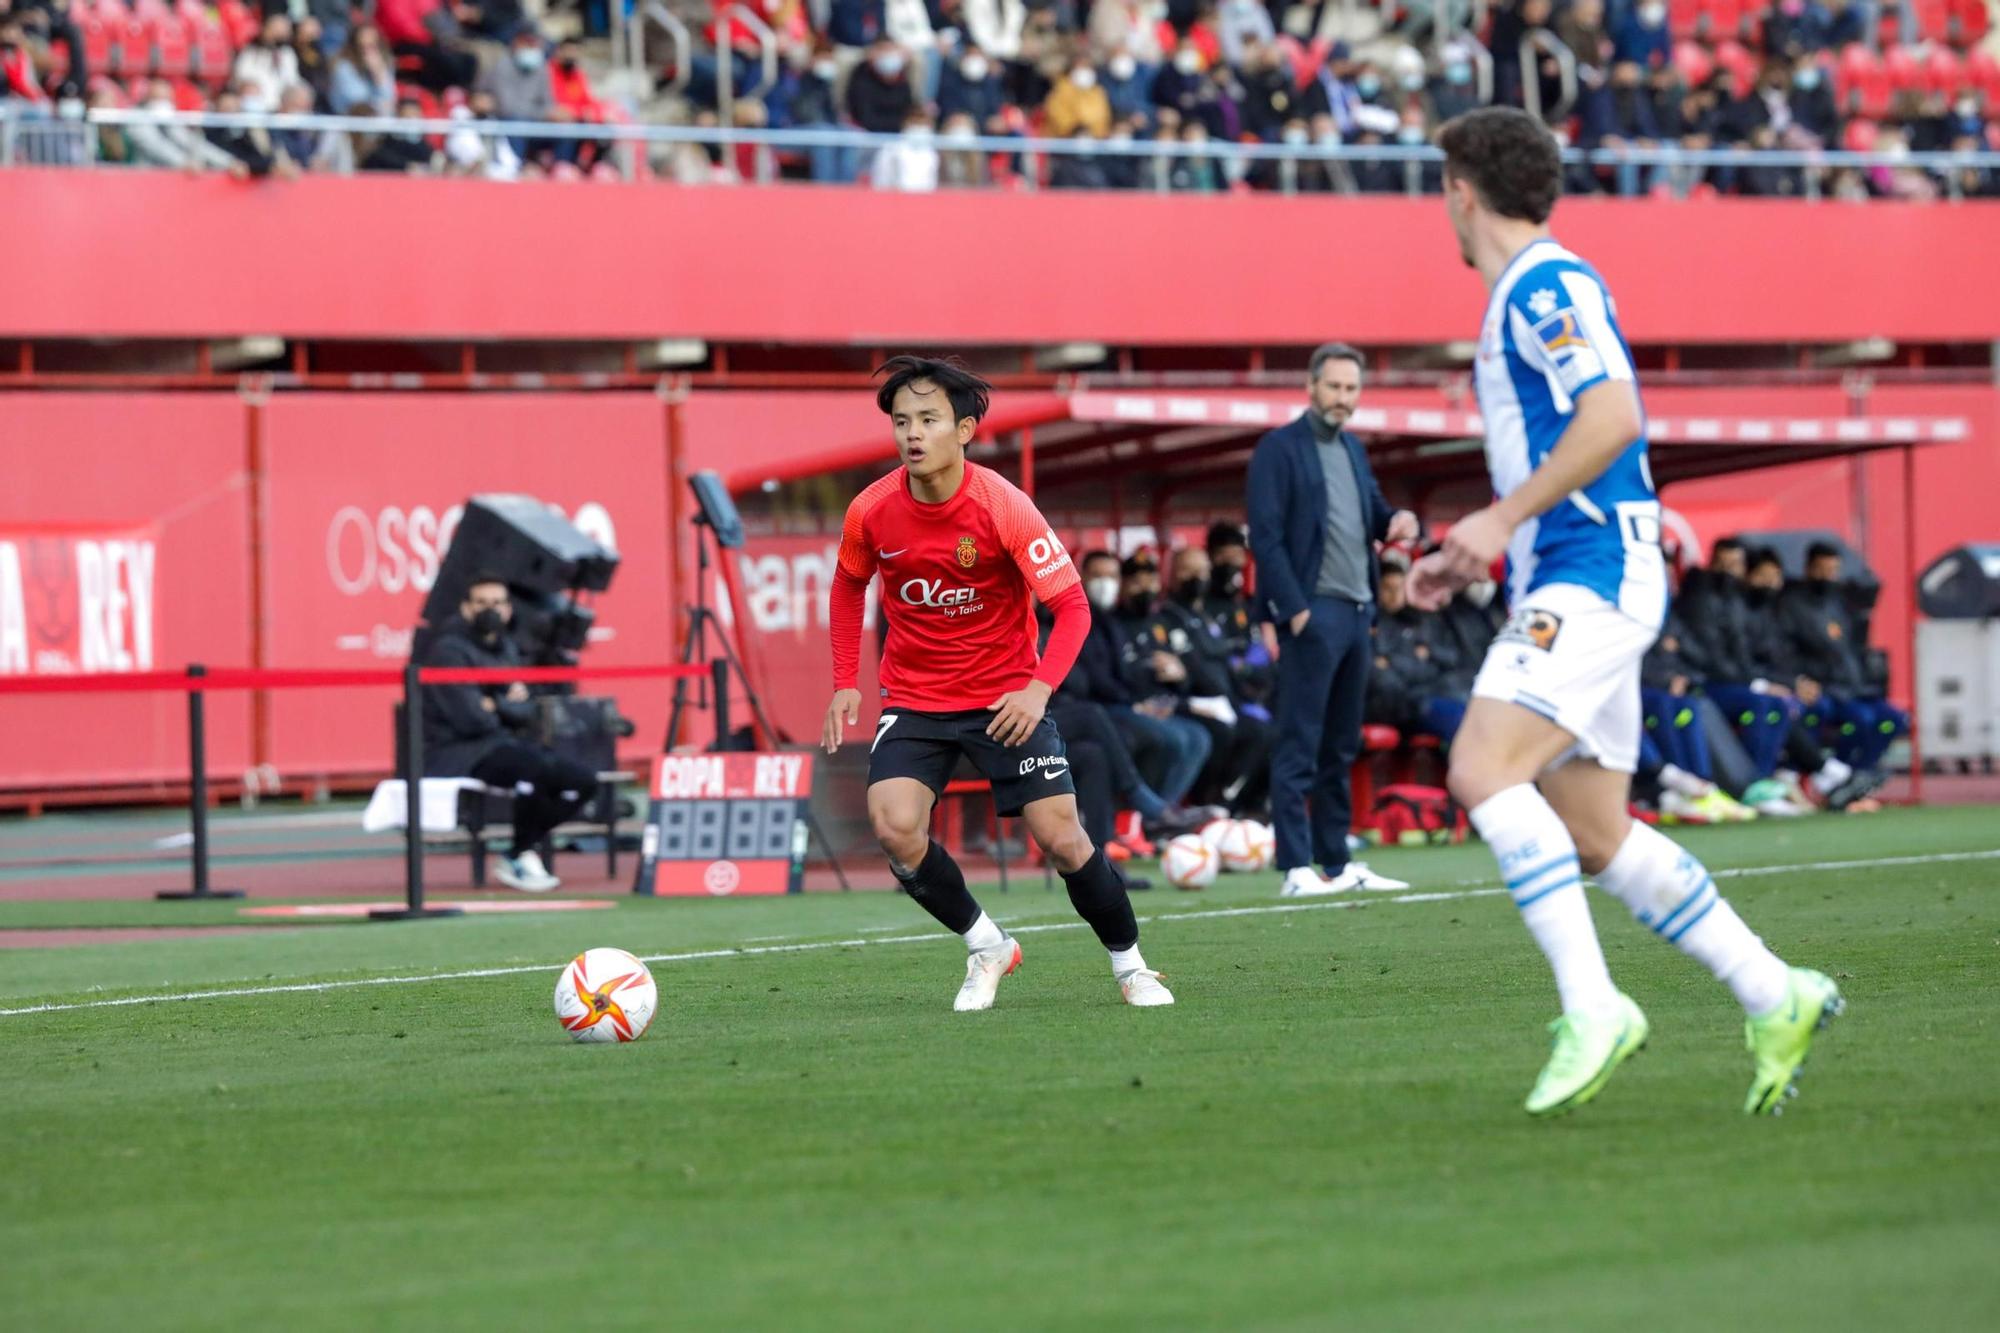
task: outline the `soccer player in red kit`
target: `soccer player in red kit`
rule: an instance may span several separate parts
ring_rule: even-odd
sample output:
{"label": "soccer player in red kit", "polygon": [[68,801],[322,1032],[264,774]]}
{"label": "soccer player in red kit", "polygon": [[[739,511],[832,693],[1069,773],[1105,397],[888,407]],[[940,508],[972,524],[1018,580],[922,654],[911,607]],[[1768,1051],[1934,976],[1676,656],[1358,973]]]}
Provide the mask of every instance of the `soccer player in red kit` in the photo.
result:
{"label": "soccer player in red kit", "polygon": [[[871,825],[902,888],[938,921],[964,938],[970,955],[955,1010],[990,1009],[1000,981],[1021,963],[1021,947],[980,909],[953,858],[927,835],[931,809],[963,754],[989,779],[999,814],[1020,817],[1067,885],[1072,904],[1103,942],[1125,1001],[1138,1006],[1170,1005],[1174,998],[1139,954],[1137,922],[1119,873],[1082,829],[1063,741],[1043,709],[1072,665],[1089,629],[1089,607],[1071,558],[1030,499],[993,471],[965,460],[965,450],[988,406],[989,386],[954,361],[901,356],[887,361],[877,402],[890,418],[902,467],[867,487],[847,509],[829,607],[835,688],[823,728],[823,747],[832,754],[859,719],[858,654],[868,581],[879,571],[887,636],[880,669],[882,706],[870,748],[868,806]],[[1046,652],[1038,658],[1033,596],[1056,613]]]}

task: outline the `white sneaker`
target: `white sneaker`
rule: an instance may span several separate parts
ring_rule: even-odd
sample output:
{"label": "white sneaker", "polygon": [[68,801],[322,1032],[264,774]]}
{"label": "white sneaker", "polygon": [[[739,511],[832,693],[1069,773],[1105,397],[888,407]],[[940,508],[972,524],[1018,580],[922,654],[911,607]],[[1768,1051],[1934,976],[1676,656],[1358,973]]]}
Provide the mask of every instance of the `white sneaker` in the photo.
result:
{"label": "white sneaker", "polygon": [[1407,890],[1411,887],[1408,883],[1377,874],[1363,861],[1350,861],[1341,874],[1329,881],[1330,891],[1339,892],[1358,890],[1389,892],[1398,892]]}
{"label": "white sneaker", "polygon": [[1172,1005],[1175,1001],[1171,992],[1164,986],[1161,974],[1150,970],[1140,969],[1118,976],[1118,980],[1125,1003],[1138,1007],[1152,1007]]}
{"label": "white sneaker", "polygon": [[1678,792],[1668,790],[1661,793],[1658,808],[1664,821],[1683,824],[1702,825],[1714,822],[1710,813],[1703,808],[1699,800]]}
{"label": "white sneaker", "polygon": [[1806,816],[1815,812],[1811,807],[1799,804],[1788,797],[1779,796],[1770,798],[1758,803],[1753,807],[1757,813],[1768,817],[1783,818],[1790,818]]}
{"label": "white sneaker", "polygon": [[1280,898],[1294,898],[1318,896],[1339,892],[1332,881],[1323,876],[1313,866],[1300,866],[1287,872],[1280,890]]}
{"label": "white sneaker", "polygon": [[965,979],[954,1001],[954,1010],[960,1012],[988,1010],[992,1007],[1000,980],[1021,965],[1022,953],[1018,942],[1011,937],[1004,937],[999,944],[989,949],[974,951],[969,954]]}
{"label": "white sneaker", "polygon": [[495,876],[503,885],[520,891],[534,893],[548,892],[559,886],[560,881],[546,870],[537,853],[531,850],[514,857],[498,856]]}

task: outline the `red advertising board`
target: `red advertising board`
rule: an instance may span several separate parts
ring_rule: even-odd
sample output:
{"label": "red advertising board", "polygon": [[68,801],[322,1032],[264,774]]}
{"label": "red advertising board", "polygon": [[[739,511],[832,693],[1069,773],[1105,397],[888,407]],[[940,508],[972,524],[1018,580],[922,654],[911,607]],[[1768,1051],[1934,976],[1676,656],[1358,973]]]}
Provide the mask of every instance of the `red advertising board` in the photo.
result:
{"label": "red advertising board", "polygon": [[[0,680],[11,675],[98,674],[177,669],[192,661],[239,666],[251,660],[243,403],[234,396],[20,394],[0,394],[0,411],[9,425],[0,455]],[[185,779],[187,771],[186,697],[182,694],[0,695],[0,736],[6,737],[0,784],[12,788],[152,783]],[[236,695],[215,697],[208,710],[210,767],[219,774],[239,774],[249,761],[248,700]]]}
{"label": "red advertising board", "polygon": [[[545,501],[622,555],[612,587],[593,603],[597,617],[586,661],[604,665],[671,661],[679,642],[669,575],[664,412],[652,395],[342,394],[279,395],[265,408],[265,662],[290,668],[399,665],[468,496],[496,491],[530,495]],[[384,771],[391,763],[393,696],[381,690],[274,693],[269,706],[269,748],[288,772]],[[626,747],[636,756],[658,750],[672,687],[668,682],[636,681],[603,686],[639,728]]]}

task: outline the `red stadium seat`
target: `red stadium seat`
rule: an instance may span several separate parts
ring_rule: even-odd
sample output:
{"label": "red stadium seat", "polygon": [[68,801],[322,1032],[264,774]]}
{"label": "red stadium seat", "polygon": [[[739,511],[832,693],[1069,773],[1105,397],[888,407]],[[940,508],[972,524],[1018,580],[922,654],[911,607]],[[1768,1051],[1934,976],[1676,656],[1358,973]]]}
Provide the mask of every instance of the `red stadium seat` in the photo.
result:
{"label": "red stadium seat", "polygon": [[231,48],[236,49],[248,44],[256,35],[261,25],[255,11],[240,0],[219,0],[216,6],[216,15],[229,38]]}
{"label": "red stadium seat", "polygon": [[1892,90],[1898,92],[1916,90],[1922,86],[1924,80],[1923,65],[1909,48],[1899,46],[1888,49],[1883,55],[1883,67]]}
{"label": "red stadium seat", "polygon": [[226,81],[233,63],[234,53],[227,33],[219,21],[205,13],[186,20],[184,25],[192,47],[193,67],[202,81],[211,86],[219,86]]}
{"label": "red stadium seat", "polygon": [[1756,83],[1759,67],[1756,57],[1742,44],[1733,40],[1718,42],[1714,52],[1717,64],[1730,74],[1734,94],[1739,97],[1746,96]]}
{"label": "red stadium seat", "polygon": [[1696,32],[1703,10],[1704,0],[1669,0],[1669,31],[1675,38],[1692,37]]}
{"label": "red stadium seat", "polygon": [[193,69],[193,44],[180,16],[163,11],[148,18],[148,31],[154,54],[154,70],[165,77],[186,77]]}
{"label": "red stadium seat", "polygon": [[1990,30],[1991,20],[1985,0],[1949,0],[1949,39],[1962,48],[1968,48],[1984,39]]}
{"label": "red stadium seat", "polygon": [[114,59],[114,34],[111,25],[102,17],[94,12],[79,9],[73,12],[73,18],[78,26],[87,63],[94,72],[106,72],[118,68]]}
{"label": "red stadium seat", "polygon": [[1706,48],[1696,41],[1684,40],[1675,43],[1673,51],[1674,67],[1687,87],[1698,87],[1709,78],[1715,67],[1714,62]]}
{"label": "red stadium seat", "polygon": [[1857,117],[1848,121],[1843,134],[1842,146],[1846,151],[1857,152],[1868,152],[1873,150],[1876,145],[1878,137],[1878,125],[1873,121]]}
{"label": "red stadium seat", "polygon": [[1965,69],[1969,85],[1982,91],[1986,98],[1989,111],[2000,110],[2000,60],[1983,50],[1969,53],[1965,63]]}
{"label": "red stadium seat", "polygon": [[1947,48],[1940,46],[1933,49],[1923,65],[1923,83],[1926,91],[1954,95],[1966,81],[1964,67],[1958,56]]}
{"label": "red stadium seat", "polygon": [[173,80],[174,99],[177,109],[184,111],[200,111],[207,108],[208,100],[203,90],[197,84],[185,79]]}
{"label": "red stadium seat", "polygon": [[1945,38],[1949,19],[1949,0],[1907,0],[1917,24],[1920,36],[1925,39],[1941,41]]}
{"label": "red stadium seat", "polygon": [[1861,112],[1871,116],[1886,114],[1892,93],[1887,74],[1879,57],[1858,42],[1842,51],[1834,72],[1834,82],[1838,104],[1845,110]]}

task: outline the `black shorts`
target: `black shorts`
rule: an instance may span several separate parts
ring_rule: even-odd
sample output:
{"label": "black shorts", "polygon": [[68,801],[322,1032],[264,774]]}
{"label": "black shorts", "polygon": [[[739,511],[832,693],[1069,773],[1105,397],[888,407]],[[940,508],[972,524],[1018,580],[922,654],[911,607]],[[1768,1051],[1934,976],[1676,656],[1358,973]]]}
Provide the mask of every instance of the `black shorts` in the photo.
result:
{"label": "black shorts", "polygon": [[1010,817],[1019,815],[1025,805],[1046,797],[1076,793],[1062,740],[1052,720],[1045,716],[1027,740],[1017,747],[1007,747],[984,732],[995,715],[985,709],[935,714],[891,707],[880,714],[870,752],[869,784],[892,778],[914,778],[941,795],[962,754],[991,785],[998,814]]}

